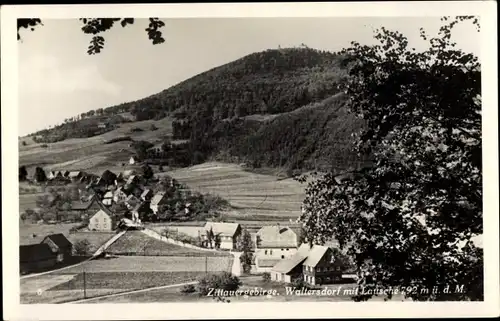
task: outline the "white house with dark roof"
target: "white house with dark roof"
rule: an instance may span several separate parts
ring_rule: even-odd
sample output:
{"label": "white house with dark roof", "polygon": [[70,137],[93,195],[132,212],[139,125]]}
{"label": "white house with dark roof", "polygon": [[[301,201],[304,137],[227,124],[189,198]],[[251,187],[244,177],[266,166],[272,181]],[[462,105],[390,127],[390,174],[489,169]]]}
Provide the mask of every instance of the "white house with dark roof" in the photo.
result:
{"label": "white house with dark roof", "polygon": [[166,204],[167,200],[165,193],[161,192],[156,193],[151,200],[150,205],[150,207],[154,214],[158,214],[161,210],[162,205]]}
{"label": "white house with dark roof", "polygon": [[102,200],[102,203],[107,206],[111,206],[113,202],[114,194],[114,192],[110,190],[105,193]]}
{"label": "white house with dark roof", "polygon": [[112,216],[110,211],[103,208],[90,217],[88,226],[89,230],[94,231],[112,231],[113,227],[113,221]]}
{"label": "white house with dark roof", "polygon": [[289,258],[278,262],[271,270],[271,281],[290,283],[297,279],[302,279],[306,282],[312,285],[329,284],[334,282],[342,277],[342,274],[345,269],[345,263],[336,256],[332,248],[326,246],[316,245],[311,245],[304,243],[299,248],[296,254]]}
{"label": "white house with dark roof", "polygon": [[297,252],[298,246],[298,242],[296,233],[293,230],[285,226],[276,225],[272,226],[264,226],[256,233],[255,240],[255,267],[258,272],[266,272],[268,271],[281,260],[289,258]]}
{"label": "white house with dark roof", "polygon": [[234,249],[236,245],[237,238],[241,235],[241,226],[237,223],[212,222],[207,222],[204,227],[205,232],[201,236],[203,240],[206,240],[207,238],[206,232],[212,230],[215,235],[219,235],[221,241],[220,248],[225,249]]}

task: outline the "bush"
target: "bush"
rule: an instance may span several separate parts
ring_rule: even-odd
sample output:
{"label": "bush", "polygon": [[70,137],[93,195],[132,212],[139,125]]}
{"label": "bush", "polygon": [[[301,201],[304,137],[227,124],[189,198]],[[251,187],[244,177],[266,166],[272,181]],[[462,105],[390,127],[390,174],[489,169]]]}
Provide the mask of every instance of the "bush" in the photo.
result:
{"label": "bush", "polygon": [[271,280],[271,276],[269,272],[265,272],[262,276],[262,280],[266,283],[270,282]]}
{"label": "bush", "polygon": [[151,131],[155,131],[159,129],[158,128],[155,124],[151,124],[150,129]]}
{"label": "bush", "polygon": [[205,296],[209,294],[212,289],[218,289],[230,291],[234,291],[238,289],[242,284],[238,277],[232,275],[228,272],[224,272],[216,274],[209,274],[199,279],[199,283],[197,285],[198,291],[201,296]]}
{"label": "bush", "polygon": [[88,255],[90,251],[90,243],[87,239],[83,239],[76,242],[73,246],[73,248],[75,255],[82,256]]}
{"label": "bush", "polygon": [[181,293],[186,294],[192,293],[196,292],[196,289],[194,285],[192,284],[185,284],[180,290]]}
{"label": "bush", "polygon": [[42,148],[46,148],[49,146],[46,144],[42,144],[41,146]]}
{"label": "bush", "polygon": [[27,142],[26,141],[22,141],[22,145],[25,146],[27,145]]}
{"label": "bush", "polygon": [[136,127],[133,128],[129,131],[132,132],[140,132],[145,131],[143,129]]}
{"label": "bush", "polygon": [[104,144],[109,144],[122,141],[133,141],[131,137],[129,136],[123,136],[121,137],[117,137],[104,142]]}

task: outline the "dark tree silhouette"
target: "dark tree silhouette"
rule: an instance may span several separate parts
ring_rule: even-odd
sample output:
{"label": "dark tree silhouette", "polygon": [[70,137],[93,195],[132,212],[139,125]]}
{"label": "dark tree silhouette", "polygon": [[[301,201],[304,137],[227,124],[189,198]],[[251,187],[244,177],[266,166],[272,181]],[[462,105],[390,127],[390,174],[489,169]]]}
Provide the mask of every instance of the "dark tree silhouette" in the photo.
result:
{"label": "dark tree silhouette", "polygon": [[[101,34],[109,30],[115,26],[115,23],[119,22],[122,27],[124,27],[135,22],[134,18],[79,18],[83,25],[81,29],[83,33],[93,35],[87,51],[88,55],[92,55],[100,53],[104,46],[105,40]],[[165,41],[160,30],[166,24],[157,18],[149,18],[149,25],[145,30],[153,45],[164,43]],[[36,18],[17,19],[17,39],[22,40],[19,32],[21,28],[33,30],[39,25],[43,25],[41,19]]]}
{"label": "dark tree silhouette", "polygon": [[27,177],[28,174],[25,166],[21,166],[19,169],[19,181],[24,181],[28,178]]}
{"label": "dark tree silhouette", "polygon": [[44,170],[40,167],[36,167],[35,172],[35,180],[38,182],[42,182],[46,181],[46,174]]}
{"label": "dark tree silhouette", "polygon": [[[302,219],[305,224],[308,239],[320,244],[334,236],[343,249],[354,258],[360,278],[360,287],[385,289],[397,286],[405,287],[405,296],[417,301],[430,300],[483,300],[483,250],[475,245],[474,237],[483,233],[481,146],[481,67],[477,57],[457,49],[451,39],[451,29],[458,21],[470,19],[477,25],[476,17],[460,17],[442,26],[437,37],[429,39],[421,28],[421,37],[430,42],[430,48],[422,53],[408,47],[408,39],[401,34],[383,28],[376,31],[375,38],[380,41],[380,45],[365,46],[355,42],[343,52],[350,56],[353,63],[345,89],[350,110],[364,119],[368,126],[358,137],[358,152],[374,154],[374,166],[361,169],[355,177],[340,181],[331,172],[308,184]],[[354,300],[366,300],[372,296],[359,294]],[[420,291],[435,288],[439,291]]]}

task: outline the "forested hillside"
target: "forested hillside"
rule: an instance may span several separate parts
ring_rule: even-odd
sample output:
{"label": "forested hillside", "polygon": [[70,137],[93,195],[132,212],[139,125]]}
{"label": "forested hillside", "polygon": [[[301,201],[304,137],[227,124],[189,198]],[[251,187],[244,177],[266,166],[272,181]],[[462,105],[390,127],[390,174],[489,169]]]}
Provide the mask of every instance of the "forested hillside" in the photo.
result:
{"label": "forested hillside", "polygon": [[[178,155],[184,149],[182,161],[175,161],[173,165],[186,166],[202,162],[210,158],[226,161],[245,162],[254,167],[267,166],[283,168],[290,172],[296,169],[307,169],[331,167],[346,168],[358,163],[358,159],[351,151],[351,134],[363,125],[346,111],[343,105],[343,96],[339,94],[339,84],[343,82],[347,74],[344,59],[337,54],[306,48],[288,48],[255,53],[198,75],[156,94],[140,100],[106,108],[101,114],[112,115],[129,112],[134,116],[136,121],[151,119],[161,119],[167,116],[173,116],[173,139],[184,139],[190,141],[174,149]],[[43,133],[46,138],[55,137],[62,138],[81,137],[81,133],[71,133],[71,129],[77,129],[81,127],[73,124],[81,120],[63,125],[64,135],[54,135],[54,128]]]}

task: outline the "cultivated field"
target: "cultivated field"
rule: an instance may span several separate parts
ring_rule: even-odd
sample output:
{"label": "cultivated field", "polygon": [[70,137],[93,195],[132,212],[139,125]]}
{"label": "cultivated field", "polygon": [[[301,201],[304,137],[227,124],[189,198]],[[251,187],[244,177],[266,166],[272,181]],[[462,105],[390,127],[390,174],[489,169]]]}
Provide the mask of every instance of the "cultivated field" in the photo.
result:
{"label": "cultivated field", "polygon": [[184,256],[188,257],[223,256],[230,256],[230,254],[225,252],[215,252],[203,251],[187,248],[177,245],[164,242],[146,235],[139,231],[128,231],[108,248],[107,248],[106,252],[111,254],[120,255],[133,255],[156,256]]}
{"label": "cultivated field", "polygon": [[291,179],[277,180],[276,176],[258,174],[245,171],[240,165],[214,162],[199,165],[165,172],[169,175],[188,185],[193,190],[218,195],[229,201],[233,209],[224,214],[226,218],[235,218],[245,220],[275,219],[294,220],[301,215],[301,204],[305,196],[304,191],[305,186]]}
{"label": "cultivated field", "polygon": [[95,260],[40,276],[21,279],[21,303],[54,303],[75,300],[84,298],[83,289],[85,285],[86,297],[92,297],[132,290],[158,286],[182,283],[195,280],[200,276],[208,272],[231,271],[233,256],[184,257],[172,256],[166,257],[128,256]]}

